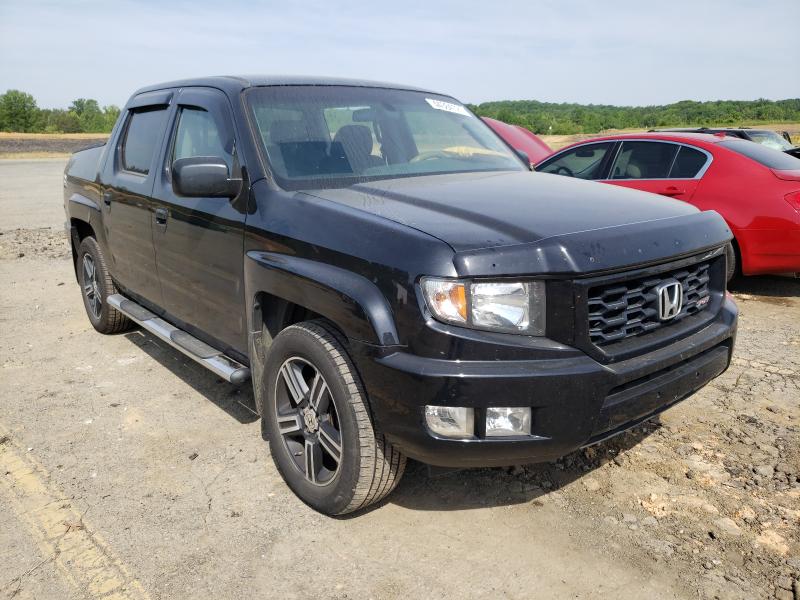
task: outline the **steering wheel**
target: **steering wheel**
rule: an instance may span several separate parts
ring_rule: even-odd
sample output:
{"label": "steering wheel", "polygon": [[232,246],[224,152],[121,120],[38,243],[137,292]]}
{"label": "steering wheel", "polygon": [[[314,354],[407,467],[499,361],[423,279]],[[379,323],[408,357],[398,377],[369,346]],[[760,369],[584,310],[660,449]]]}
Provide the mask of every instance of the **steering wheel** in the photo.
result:
{"label": "steering wheel", "polygon": [[430,160],[452,158],[451,154],[441,150],[430,151],[422,152],[411,158],[409,162],[412,163],[420,162]]}
{"label": "steering wheel", "polygon": [[567,167],[562,165],[563,166],[559,166],[555,171],[555,174],[561,175],[565,175],[570,177],[574,177],[575,176],[573,171]]}

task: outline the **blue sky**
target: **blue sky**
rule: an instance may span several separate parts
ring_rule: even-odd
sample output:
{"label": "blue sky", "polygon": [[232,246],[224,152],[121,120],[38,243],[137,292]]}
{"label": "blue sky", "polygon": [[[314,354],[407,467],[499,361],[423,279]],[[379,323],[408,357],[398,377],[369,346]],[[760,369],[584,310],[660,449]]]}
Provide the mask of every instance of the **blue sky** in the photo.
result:
{"label": "blue sky", "polygon": [[257,73],[329,75],[393,81],[435,89],[471,103],[495,99],[519,99],[636,105],[667,103],[682,99],[740,99],[800,97],[800,67],[796,51],[800,20],[800,0],[669,0],[664,2],[575,0],[483,2],[456,1],[353,2],[348,0],[267,2],[230,0],[175,2],[92,0],[0,0],[0,92],[13,87],[33,93],[42,107],[63,107],[76,97],[95,97],[102,104],[123,104],[133,89],[147,84],[198,75]]}

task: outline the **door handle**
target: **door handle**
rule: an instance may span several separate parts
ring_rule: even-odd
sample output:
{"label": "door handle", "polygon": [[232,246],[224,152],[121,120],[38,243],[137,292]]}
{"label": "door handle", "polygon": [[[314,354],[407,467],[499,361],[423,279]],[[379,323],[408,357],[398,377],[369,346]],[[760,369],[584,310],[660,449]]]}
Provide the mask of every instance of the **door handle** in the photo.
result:
{"label": "door handle", "polygon": [[166,225],[168,216],[168,211],[164,208],[159,208],[155,210],[155,219],[156,223],[162,225]]}
{"label": "door handle", "polygon": [[103,201],[105,205],[110,206],[112,198],[113,193],[109,190],[110,191],[105,191],[103,194]]}
{"label": "door handle", "polygon": [[669,197],[681,195],[686,193],[686,191],[675,186],[669,186],[663,190],[659,192],[660,195],[671,196]]}

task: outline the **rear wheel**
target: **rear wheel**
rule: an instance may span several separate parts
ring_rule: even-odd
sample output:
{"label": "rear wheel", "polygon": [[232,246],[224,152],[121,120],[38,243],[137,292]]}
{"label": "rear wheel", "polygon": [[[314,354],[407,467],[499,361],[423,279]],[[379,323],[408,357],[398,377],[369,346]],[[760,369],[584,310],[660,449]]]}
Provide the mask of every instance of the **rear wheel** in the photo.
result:
{"label": "rear wheel", "polygon": [[123,332],[133,327],[133,322],[106,302],[108,296],[116,294],[117,290],[109,274],[102,252],[94,237],[86,237],[79,246],[76,265],[78,280],[81,288],[83,300],[87,315],[94,328],[101,333],[108,334]]}
{"label": "rear wheel", "polygon": [[338,334],[324,321],[307,321],[284,329],[273,341],[266,364],[262,410],[263,426],[268,437],[273,460],[289,487],[305,502],[322,513],[333,515],[349,513],[379,501],[391,492],[400,480],[405,467],[406,458],[389,443],[373,424],[363,386]]}

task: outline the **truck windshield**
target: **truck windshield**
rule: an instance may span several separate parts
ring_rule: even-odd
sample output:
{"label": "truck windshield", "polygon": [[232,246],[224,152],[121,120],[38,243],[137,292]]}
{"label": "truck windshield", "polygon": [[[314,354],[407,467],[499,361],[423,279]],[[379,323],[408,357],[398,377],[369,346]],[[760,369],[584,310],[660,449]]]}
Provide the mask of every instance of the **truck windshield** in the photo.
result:
{"label": "truck windshield", "polygon": [[765,130],[766,131],[756,130],[748,130],[747,133],[750,139],[755,142],[777,150],[783,151],[788,149],[792,149],[793,145],[776,132]]}
{"label": "truck windshield", "polygon": [[278,182],[284,189],[316,189],[347,186],[357,182],[414,176],[463,172],[526,170],[525,165],[483,122],[454,99],[428,93],[381,88],[338,86],[298,86],[253,87],[245,96],[267,159]]}

